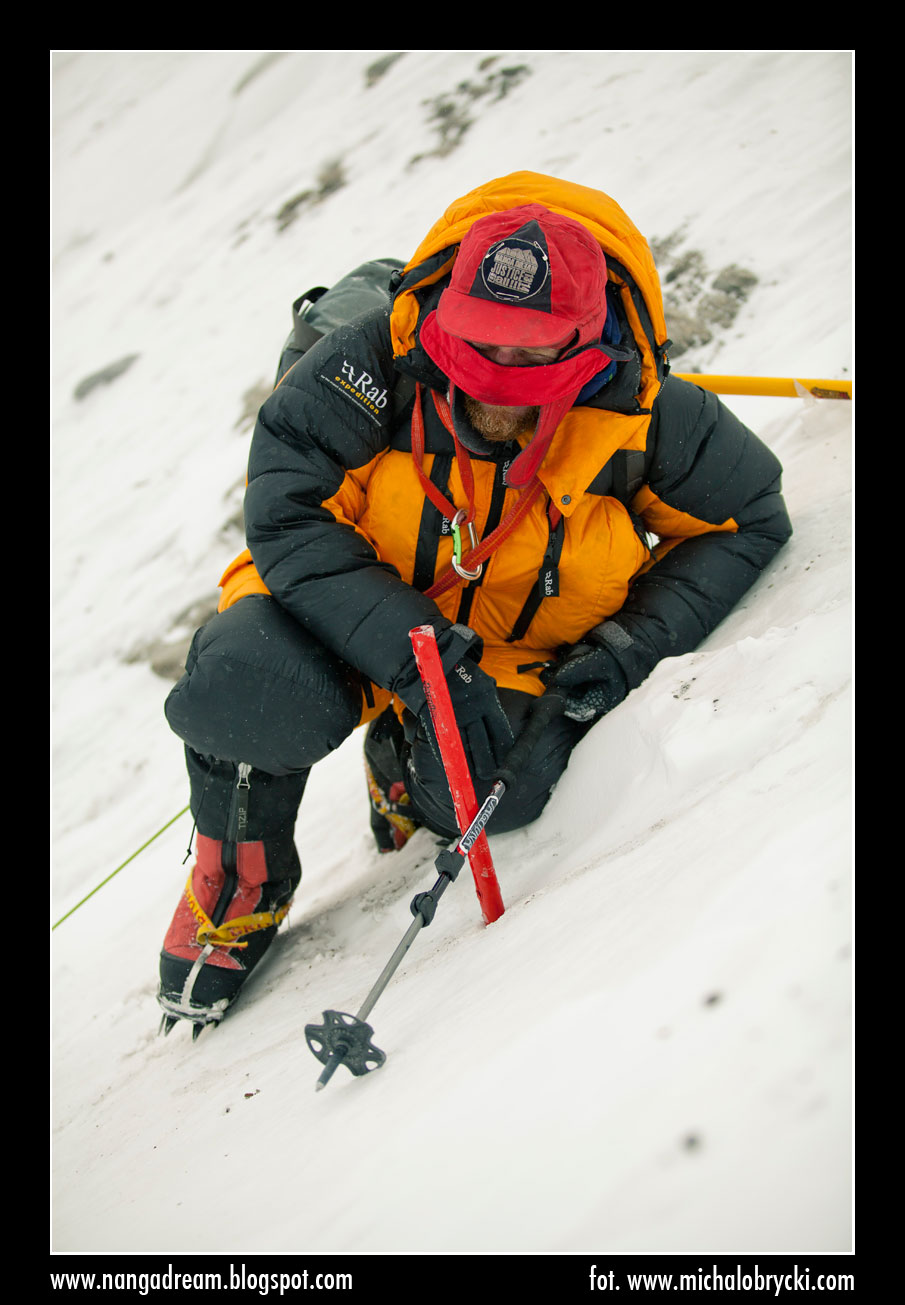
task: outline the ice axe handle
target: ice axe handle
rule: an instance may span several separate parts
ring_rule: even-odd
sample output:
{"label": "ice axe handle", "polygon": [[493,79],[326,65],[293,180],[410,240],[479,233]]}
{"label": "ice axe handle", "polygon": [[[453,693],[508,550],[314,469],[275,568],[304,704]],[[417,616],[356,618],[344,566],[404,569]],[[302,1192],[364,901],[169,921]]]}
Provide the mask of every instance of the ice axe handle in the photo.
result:
{"label": "ice axe handle", "polygon": [[495,778],[503,783],[508,791],[517,787],[519,775],[524,768],[530,755],[547,726],[564,711],[566,703],[566,695],[563,690],[551,687],[539,698],[530,715],[527,725],[506,757],[502,765],[495,773]]}

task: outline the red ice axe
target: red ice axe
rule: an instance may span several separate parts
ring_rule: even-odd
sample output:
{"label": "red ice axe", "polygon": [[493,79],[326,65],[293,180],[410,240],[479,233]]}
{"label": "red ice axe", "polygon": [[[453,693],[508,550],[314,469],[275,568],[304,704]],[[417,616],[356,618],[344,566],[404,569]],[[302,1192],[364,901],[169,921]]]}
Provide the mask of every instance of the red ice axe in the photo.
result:
{"label": "red ice axe", "polygon": [[[470,833],[479,809],[458,726],[455,718],[448,686],[443,670],[433,627],[425,624],[410,631],[410,636],[427,703],[442,758],[460,832],[463,837]],[[467,854],[485,924],[494,923],[505,911],[484,827],[505,789],[498,793],[492,791],[481,810],[493,799],[483,821],[463,852]]]}

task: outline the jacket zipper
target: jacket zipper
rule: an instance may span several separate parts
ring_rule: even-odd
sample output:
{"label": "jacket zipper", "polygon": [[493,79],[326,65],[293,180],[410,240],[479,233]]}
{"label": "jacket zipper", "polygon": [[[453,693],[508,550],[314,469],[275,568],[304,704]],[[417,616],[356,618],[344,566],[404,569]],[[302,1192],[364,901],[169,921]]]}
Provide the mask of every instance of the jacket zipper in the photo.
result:
{"label": "jacket zipper", "polygon": [[224,873],[224,880],[218,900],[211,918],[213,924],[218,927],[222,922],[238,886],[238,843],[246,841],[250,793],[250,764],[238,763],[238,779],[232,794],[226,839],[222,844],[221,863]]}

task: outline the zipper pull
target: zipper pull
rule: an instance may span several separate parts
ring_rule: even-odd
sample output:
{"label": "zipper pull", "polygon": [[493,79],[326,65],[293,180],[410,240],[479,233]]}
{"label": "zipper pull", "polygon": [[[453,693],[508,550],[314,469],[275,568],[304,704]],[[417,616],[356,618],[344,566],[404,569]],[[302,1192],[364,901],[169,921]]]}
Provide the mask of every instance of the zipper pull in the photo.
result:
{"label": "zipper pull", "polygon": [[559,596],[559,583],[557,557],[554,538],[552,536],[546,550],[538,577],[538,592],[541,599]]}
{"label": "zipper pull", "polygon": [[250,794],[250,783],[249,778],[252,767],[247,763],[238,763],[238,778],[236,788],[236,811],[237,815],[236,830],[236,842],[246,842]]}
{"label": "zipper pull", "polygon": [[548,509],[549,527],[548,543],[538,576],[538,594],[541,599],[559,596],[559,585],[558,566],[563,546],[564,532],[564,517],[554,508],[551,513]]}

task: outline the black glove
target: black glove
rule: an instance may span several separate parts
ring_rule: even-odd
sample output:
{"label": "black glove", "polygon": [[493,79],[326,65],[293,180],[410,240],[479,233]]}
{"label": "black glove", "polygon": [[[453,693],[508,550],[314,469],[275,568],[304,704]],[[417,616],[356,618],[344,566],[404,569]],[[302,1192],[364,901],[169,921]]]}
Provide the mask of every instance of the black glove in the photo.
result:
{"label": "black glove", "polygon": [[540,674],[547,687],[554,686],[566,692],[565,716],[579,722],[592,724],[620,703],[628,694],[628,684],[613,649],[631,645],[631,636],[614,622],[604,622],[589,632],[582,641],[568,649],[560,660]]}
{"label": "black glove", "polygon": [[[481,650],[480,640],[468,650],[446,674],[453,710],[475,786],[482,787],[492,781],[495,772],[514,744],[514,736],[508,719],[500,703],[495,682],[476,662]],[[404,714],[403,721],[415,769],[420,772],[443,763],[429,710],[426,706],[416,717],[410,711]]]}

